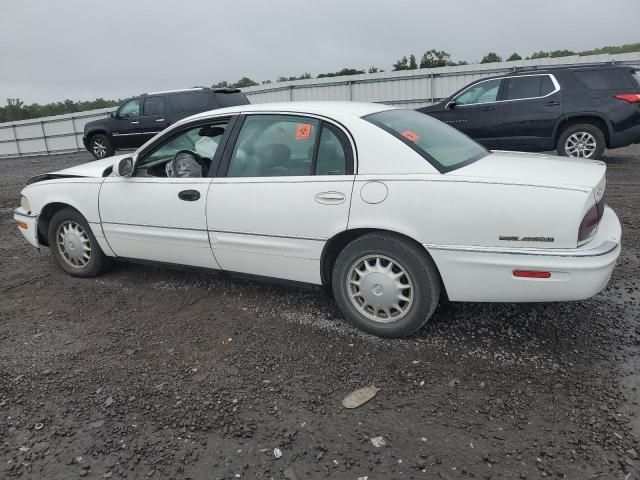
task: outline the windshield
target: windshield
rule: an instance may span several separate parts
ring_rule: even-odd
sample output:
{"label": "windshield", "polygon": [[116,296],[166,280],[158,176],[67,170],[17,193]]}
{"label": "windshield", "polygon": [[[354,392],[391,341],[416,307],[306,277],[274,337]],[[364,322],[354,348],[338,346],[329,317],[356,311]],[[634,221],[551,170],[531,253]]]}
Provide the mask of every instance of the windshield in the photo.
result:
{"label": "windshield", "polygon": [[420,154],[442,173],[456,169],[469,164],[485,156],[489,153],[485,148],[459,131],[430,116],[413,110],[398,109],[380,112],[366,116],[364,119],[378,126],[402,141]]}

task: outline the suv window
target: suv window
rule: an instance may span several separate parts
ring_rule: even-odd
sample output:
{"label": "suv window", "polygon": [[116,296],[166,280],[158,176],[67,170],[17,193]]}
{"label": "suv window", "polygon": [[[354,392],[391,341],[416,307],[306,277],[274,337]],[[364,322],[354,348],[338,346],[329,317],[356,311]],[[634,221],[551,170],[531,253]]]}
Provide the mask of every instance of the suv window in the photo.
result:
{"label": "suv window", "polygon": [[554,87],[552,80],[548,75],[533,75],[531,76],[526,76],[510,78],[507,81],[505,92],[504,99],[509,100],[523,99],[541,97],[553,91]]}
{"label": "suv window", "polygon": [[460,94],[455,99],[456,105],[468,105],[492,102],[496,101],[500,85],[501,79],[495,79],[481,82],[472,86]]}
{"label": "suv window", "polygon": [[168,97],[171,108],[174,112],[178,113],[196,111],[205,111],[209,106],[208,102],[209,92],[196,91],[194,92],[187,92],[171,94]]}
{"label": "suv window", "polygon": [[143,110],[143,116],[160,115],[164,114],[164,96],[154,96],[152,97],[147,97],[144,99]]}
{"label": "suv window", "polygon": [[632,79],[627,70],[621,69],[609,69],[607,70],[587,70],[574,72],[573,75],[578,81],[591,90],[608,90],[630,88],[636,87],[633,83]]}
{"label": "suv window", "polygon": [[243,93],[239,92],[229,92],[231,93],[216,92],[215,95],[218,104],[220,108],[239,105],[244,105],[250,103],[246,97]]}
{"label": "suv window", "polygon": [[320,122],[314,118],[283,115],[250,115],[246,119],[239,134],[230,162],[227,176],[234,177],[306,176],[312,174],[312,160],[315,141]]}
{"label": "suv window", "polygon": [[488,151],[482,146],[461,132],[429,116],[413,110],[395,109],[368,115],[364,119],[378,126],[406,144],[422,156],[441,172],[447,172],[471,163],[487,155]]}
{"label": "suv window", "polygon": [[636,83],[635,88],[640,88],[640,71],[638,70],[634,70],[632,71],[631,72],[632,76],[635,82]]}
{"label": "suv window", "polygon": [[118,116],[122,118],[127,118],[136,117],[140,116],[140,104],[139,99],[134,99],[127,102],[120,108],[118,112]]}
{"label": "suv window", "polygon": [[202,176],[206,176],[220,141],[229,121],[224,120],[199,125],[182,131],[166,140],[152,150],[141,159],[136,166],[136,176],[148,176],[169,177],[174,176],[171,168],[167,166],[179,152],[184,150],[196,154],[197,163],[202,167]]}

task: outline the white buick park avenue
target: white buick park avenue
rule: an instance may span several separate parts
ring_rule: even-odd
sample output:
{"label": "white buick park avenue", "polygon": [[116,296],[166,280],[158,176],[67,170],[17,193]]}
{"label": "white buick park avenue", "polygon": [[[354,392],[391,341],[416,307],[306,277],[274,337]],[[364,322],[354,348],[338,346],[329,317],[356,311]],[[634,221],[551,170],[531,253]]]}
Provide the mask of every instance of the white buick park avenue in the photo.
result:
{"label": "white buick park avenue", "polygon": [[536,302],[582,300],[597,294],[607,284],[621,249],[621,226],[614,212],[604,204],[606,166],[598,161],[488,150],[455,129],[419,112],[375,104],[344,102],[243,105],[199,114],[175,123],[134,152],[31,178],[13,218],[27,241],[35,247],[48,246],[60,267],[72,276],[89,277],[103,273],[115,259],[136,259],[330,286],[342,313],[359,328],[379,336],[400,337],[416,332],[431,317],[442,296],[454,301],[493,302]]}

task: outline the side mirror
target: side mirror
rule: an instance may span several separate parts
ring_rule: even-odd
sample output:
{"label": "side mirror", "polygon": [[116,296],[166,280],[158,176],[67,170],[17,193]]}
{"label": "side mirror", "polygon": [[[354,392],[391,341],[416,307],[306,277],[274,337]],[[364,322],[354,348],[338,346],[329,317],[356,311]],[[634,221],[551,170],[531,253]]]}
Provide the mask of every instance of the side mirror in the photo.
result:
{"label": "side mirror", "polygon": [[456,102],[454,99],[447,104],[447,108],[450,109],[454,109],[456,106]]}
{"label": "side mirror", "polygon": [[113,111],[110,113],[110,117],[113,118],[117,118],[117,111]]}
{"label": "side mirror", "polygon": [[115,161],[113,167],[113,172],[118,176],[123,177],[127,177],[131,175],[133,171],[134,162],[132,157],[124,157],[126,158],[121,158]]}

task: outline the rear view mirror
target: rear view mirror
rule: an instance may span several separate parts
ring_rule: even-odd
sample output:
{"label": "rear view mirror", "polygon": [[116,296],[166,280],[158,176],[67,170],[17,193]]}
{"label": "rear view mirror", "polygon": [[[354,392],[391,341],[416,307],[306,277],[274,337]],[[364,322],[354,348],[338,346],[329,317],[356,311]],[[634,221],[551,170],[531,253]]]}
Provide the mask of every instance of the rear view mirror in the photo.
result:
{"label": "rear view mirror", "polygon": [[208,126],[200,129],[198,133],[199,137],[215,137],[223,134],[225,130],[223,127],[217,126]]}
{"label": "rear view mirror", "polygon": [[133,157],[124,157],[126,158],[121,158],[115,161],[113,168],[113,171],[117,176],[126,177],[130,176],[133,171]]}

